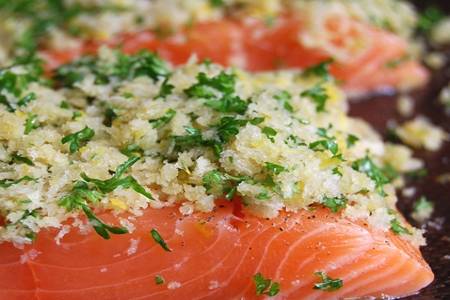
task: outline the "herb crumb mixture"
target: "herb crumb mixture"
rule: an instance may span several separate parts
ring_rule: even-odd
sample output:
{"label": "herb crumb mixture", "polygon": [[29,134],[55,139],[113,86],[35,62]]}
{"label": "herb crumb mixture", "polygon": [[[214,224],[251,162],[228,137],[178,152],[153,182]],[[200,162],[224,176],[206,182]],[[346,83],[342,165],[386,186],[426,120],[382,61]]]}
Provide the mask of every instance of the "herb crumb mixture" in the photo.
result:
{"label": "herb crumb mixture", "polygon": [[302,73],[290,71],[252,75],[236,69],[225,69],[213,64],[192,62],[178,69],[171,69],[153,53],[145,52],[130,56],[104,48],[97,58],[84,58],[57,70],[52,81],[46,80],[35,65],[11,67],[0,71],[0,210],[4,225],[0,226],[0,241],[31,242],[40,228],[61,227],[65,220],[85,215],[94,229],[103,237],[126,233],[127,229],[106,224],[95,213],[102,210],[128,211],[137,215],[149,206],[156,208],[180,203],[182,212],[188,214],[194,211],[210,211],[214,209],[216,199],[241,200],[249,212],[266,217],[275,217],[282,208],[293,212],[319,202],[335,213],[342,213],[353,218],[366,218],[371,225],[389,230],[394,223],[398,233],[421,242],[421,233],[403,223],[395,214],[395,190],[398,174],[421,167],[421,162],[412,158],[409,150],[403,146],[387,144],[363,121],[348,117],[346,99],[326,71],[328,62]]}

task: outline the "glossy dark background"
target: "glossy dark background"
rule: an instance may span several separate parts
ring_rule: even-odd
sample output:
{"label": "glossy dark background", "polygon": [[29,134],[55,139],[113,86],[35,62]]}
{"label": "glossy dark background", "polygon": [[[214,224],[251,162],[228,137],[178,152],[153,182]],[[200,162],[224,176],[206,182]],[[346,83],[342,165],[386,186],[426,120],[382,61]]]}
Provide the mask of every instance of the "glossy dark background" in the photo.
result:
{"label": "glossy dark background", "polygon": [[[436,277],[434,282],[418,295],[406,298],[411,300],[426,299],[450,299],[450,259],[444,258],[445,254],[450,257],[450,184],[441,184],[436,180],[439,175],[450,172],[450,145],[448,141],[439,152],[415,151],[415,156],[424,159],[428,174],[425,178],[408,182],[407,187],[412,186],[417,189],[416,194],[410,198],[402,197],[400,192],[398,206],[410,222],[418,226],[410,218],[413,203],[423,194],[435,204],[435,210],[431,219],[433,223],[426,226],[427,232],[426,236],[428,245],[421,249],[425,258],[432,268]],[[441,88],[450,82],[450,67],[448,63],[445,68],[434,73],[431,82],[426,88],[411,93],[415,102],[415,115],[425,115],[434,123],[450,133],[450,115],[446,115],[442,106],[438,101],[438,96]],[[351,114],[365,119],[375,126],[380,133],[387,136],[387,124],[389,120],[395,120],[400,123],[405,120],[396,111],[396,96],[381,96],[354,103],[351,108]],[[440,1],[413,1],[420,9],[432,5],[436,5],[450,15],[450,0],[442,0]],[[446,51],[448,59],[450,59],[450,51]],[[439,230],[433,224],[442,225]]]}

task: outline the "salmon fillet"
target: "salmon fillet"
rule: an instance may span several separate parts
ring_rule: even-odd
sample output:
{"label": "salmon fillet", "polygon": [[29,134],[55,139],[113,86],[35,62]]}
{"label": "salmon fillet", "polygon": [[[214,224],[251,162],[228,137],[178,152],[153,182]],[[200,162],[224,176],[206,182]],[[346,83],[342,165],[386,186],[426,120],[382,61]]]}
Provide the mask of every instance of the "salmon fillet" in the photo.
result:
{"label": "salmon fillet", "polygon": [[[386,295],[398,297],[415,293],[433,281],[433,273],[421,256],[418,249],[392,233],[377,230],[360,221],[352,221],[319,207],[311,211],[304,210],[297,213],[283,213],[275,219],[264,219],[236,213],[232,203],[224,203],[211,213],[198,213],[188,216],[182,216],[176,207],[145,210],[143,215],[135,221],[136,229],[132,234],[114,235],[110,241],[104,240],[94,232],[83,235],[74,230],[63,237],[60,245],[54,242],[56,231],[46,231],[39,234],[35,243],[20,250],[6,243],[0,245],[0,299],[40,299],[44,300],[63,299],[241,299],[261,299],[256,295],[253,277],[258,272],[280,284],[280,291],[275,299],[335,299],[345,297],[378,296]],[[343,279],[343,287],[331,293],[313,288],[320,278],[313,274],[318,271],[326,272],[330,277]],[[150,237],[151,228],[157,229],[172,251],[166,251]],[[101,216],[107,221],[118,222],[111,214],[106,213]],[[166,282],[159,285],[155,283],[155,276],[162,276]]]}
{"label": "salmon fillet", "polygon": [[[225,66],[233,65],[251,71],[268,71],[279,68],[306,68],[330,58],[336,58],[330,72],[339,80],[343,82],[344,89],[350,94],[362,94],[375,91],[381,91],[391,88],[406,90],[423,85],[428,80],[428,72],[418,61],[408,58],[408,42],[394,34],[356,20],[339,19],[330,21],[327,27],[328,31],[337,34],[323,37],[320,45],[306,45],[302,38],[306,31],[300,18],[293,16],[279,17],[275,25],[270,26],[259,20],[245,21],[226,20],[198,23],[171,36],[163,38],[150,31],[125,34],[113,41],[103,42],[88,41],[81,48],[70,51],[41,51],[42,56],[46,59],[50,70],[86,53],[95,53],[99,46],[106,44],[110,46],[122,48],[125,53],[135,53],[143,49],[157,51],[161,57],[176,65],[185,63],[195,53],[200,60],[208,59]],[[341,53],[341,57],[336,59],[337,51]]]}

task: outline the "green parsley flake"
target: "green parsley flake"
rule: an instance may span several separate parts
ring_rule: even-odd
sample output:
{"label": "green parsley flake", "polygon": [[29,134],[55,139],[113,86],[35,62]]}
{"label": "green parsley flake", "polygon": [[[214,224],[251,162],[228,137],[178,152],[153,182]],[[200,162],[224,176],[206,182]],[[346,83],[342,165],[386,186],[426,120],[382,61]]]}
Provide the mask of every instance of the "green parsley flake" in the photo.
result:
{"label": "green parsley flake", "polygon": [[277,131],[271,127],[265,127],[262,129],[262,133],[265,134],[268,139],[273,143],[275,142],[274,138],[277,134]]}
{"label": "green parsley flake", "polygon": [[149,123],[153,125],[151,126],[156,129],[161,127],[167,124],[173,119],[176,114],[176,111],[172,109],[168,109],[162,117],[155,119],[149,120]]}
{"label": "green parsley flake", "polygon": [[326,103],[329,98],[329,97],[323,85],[322,84],[318,84],[313,87],[309,89],[302,92],[301,95],[302,97],[306,97],[310,99],[316,106],[316,111],[319,112],[325,112]]}
{"label": "green parsley flake", "polygon": [[322,151],[329,150],[333,155],[333,157],[337,157],[338,155],[339,150],[337,142],[336,142],[334,137],[328,136],[327,130],[323,128],[319,128],[317,132],[318,135],[324,138],[325,139],[320,140],[310,143],[308,147],[313,150],[316,151]]}
{"label": "green parsley flake", "polygon": [[81,173],[82,179],[89,183],[94,184],[99,191],[103,193],[109,193],[115,190],[116,188],[121,187],[124,189],[132,188],[136,192],[151,200],[155,200],[154,199],[151,194],[141,185],[138,182],[135,178],[130,175],[123,177],[124,173],[133,165],[140,159],[140,157],[132,156],[125,162],[117,167],[114,175],[110,179],[106,180],[101,180],[88,177],[85,173]]}
{"label": "green parsley flake", "polygon": [[348,148],[350,148],[355,145],[356,142],[359,141],[359,138],[356,136],[352,134],[350,134],[347,136],[346,143]]}
{"label": "green parsley flake", "polygon": [[110,107],[106,109],[104,114],[105,116],[103,123],[106,127],[111,127],[114,120],[117,119],[118,115],[117,114],[114,110],[114,109]]}
{"label": "green parsley flake", "polygon": [[258,273],[253,276],[253,280],[255,284],[256,288],[256,295],[266,295],[270,297],[276,296],[279,293],[280,289],[280,285],[278,282],[274,282],[273,283],[271,279],[265,279],[261,273]]}
{"label": "green parsley flake", "polygon": [[282,172],[286,171],[286,168],[280,165],[268,162],[265,162],[265,168],[271,172],[276,175],[278,175]]}
{"label": "green parsley flake", "polygon": [[331,279],[333,278],[326,276],[328,275],[324,272],[319,271],[314,273],[316,276],[320,277],[321,281],[321,282],[314,284],[314,289],[321,289],[319,290],[330,292],[335,291],[339,289],[343,286],[343,281],[340,279]]}
{"label": "green parsley flake", "polygon": [[8,188],[13,185],[20,184],[18,183],[25,182],[36,181],[38,180],[34,178],[29,176],[25,176],[16,180],[12,179],[4,179],[0,180],[0,187],[3,188]]}
{"label": "green parsley flake", "polygon": [[236,76],[233,74],[228,74],[223,71],[220,74],[209,79],[205,73],[201,72],[197,75],[198,82],[187,89],[183,90],[188,97],[198,99],[203,99],[205,105],[219,112],[243,114],[246,112],[248,106],[248,102],[241,99],[238,96],[234,95],[235,91]]}
{"label": "green parsley flake", "polygon": [[172,251],[168,246],[161,236],[157,230],[153,228],[151,231],[151,235],[155,242],[159,244],[165,251],[170,252]]}
{"label": "green parsley flake", "polygon": [[16,163],[20,164],[21,163],[26,164],[30,166],[34,166],[34,164],[31,159],[30,159],[27,157],[21,155],[17,153],[13,153],[11,156],[11,163]]}
{"label": "green parsley flake", "polygon": [[412,234],[407,228],[402,226],[400,222],[395,218],[393,219],[392,219],[390,223],[391,227],[391,231],[395,233],[396,235],[400,235],[405,234],[410,235]]}
{"label": "green parsley flake", "polygon": [[223,173],[218,170],[211,170],[204,175],[202,179],[203,185],[206,188],[207,192],[219,194],[225,194],[225,198],[228,200],[232,200],[235,194],[237,185],[241,182],[249,179],[245,176],[233,176],[229,174]]}
{"label": "green parsley flake", "polygon": [[327,207],[334,213],[336,213],[345,208],[347,204],[347,199],[343,197],[323,197],[322,202],[323,205]]}
{"label": "green parsley flake", "polygon": [[330,74],[329,69],[330,65],[335,61],[332,59],[328,59],[316,65],[314,65],[304,70],[302,75],[306,77],[312,77],[312,76],[321,78],[323,80],[328,81],[332,79],[332,77]]}
{"label": "green parsley flake", "polygon": [[40,125],[38,120],[38,116],[35,114],[29,114],[25,122],[24,128],[25,126],[24,133],[26,135],[27,135],[33,130],[39,128]]}
{"label": "green parsley flake", "polygon": [[165,279],[160,275],[156,275],[154,279],[155,280],[155,284],[160,285],[164,284],[165,283]]}
{"label": "green parsley flake", "polygon": [[80,147],[85,144],[93,138],[95,134],[94,130],[86,126],[85,128],[80,131],[74,133],[66,136],[61,140],[62,144],[70,143],[69,147],[70,153],[74,153],[79,150]]}
{"label": "green parsley flake", "polygon": [[374,181],[378,192],[380,195],[384,196],[386,195],[383,189],[384,185],[390,182],[389,178],[385,175],[383,171],[367,156],[352,163],[352,168],[355,170],[364,173],[371,179]]}
{"label": "green parsley flake", "polygon": [[290,102],[292,98],[292,96],[289,92],[285,91],[281,91],[281,92],[273,97],[277,100],[278,100],[287,111],[292,113],[294,110]]}
{"label": "green parsley flake", "polygon": [[87,217],[90,224],[94,229],[102,238],[106,239],[110,239],[110,234],[122,234],[129,233],[127,229],[123,227],[117,227],[106,224],[98,218],[88,206],[88,202],[93,203],[97,203],[101,200],[102,194],[95,190],[90,189],[87,183],[83,181],[78,181],[74,186],[71,192],[59,200],[58,204],[63,207],[70,211],[80,209],[84,212]]}
{"label": "green parsley flake", "polygon": [[160,88],[159,92],[155,97],[155,99],[161,98],[163,99],[167,97],[168,95],[172,94],[172,92],[175,87],[175,86],[169,83],[168,82],[169,78],[166,78],[163,82]]}

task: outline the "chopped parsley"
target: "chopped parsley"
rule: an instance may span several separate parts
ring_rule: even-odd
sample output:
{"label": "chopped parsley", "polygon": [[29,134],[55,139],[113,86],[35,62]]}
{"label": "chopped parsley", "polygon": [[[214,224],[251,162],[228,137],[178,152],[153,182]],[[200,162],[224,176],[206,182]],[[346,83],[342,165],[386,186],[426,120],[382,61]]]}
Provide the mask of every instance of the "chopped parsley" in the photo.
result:
{"label": "chopped parsley", "polygon": [[25,182],[35,181],[38,180],[34,178],[29,176],[25,176],[15,180],[13,179],[4,179],[0,180],[0,187],[3,188],[8,188],[13,185],[20,184],[18,183]]}
{"label": "chopped parsley", "polygon": [[271,127],[265,127],[262,129],[262,133],[265,134],[268,139],[273,143],[275,142],[274,138],[277,134],[277,131]]}
{"label": "chopped parsley", "polygon": [[159,244],[165,251],[170,252],[172,251],[168,246],[157,230],[153,228],[151,231],[151,235],[155,242]]}
{"label": "chopped parsley", "polygon": [[36,94],[32,92],[33,93],[28,94],[22,98],[17,102],[17,105],[23,107],[23,106],[27,106],[30,102],[36,100]]}
{"label": "chopped parsley", "polygon": [[277,282],[273,282],[271,281],[273,280],[264,278],[262,274],[258,273],[253,276],[253,280],[255,284],[256,288],[256,295],[266,295],[270,297],[276,296],[279,293],[280,289],[280,284]]}
{"label": "chopped parsley", "polygon": [[212,7],[219,8],[223,6],[224,6],[225,2],[224,4],[224,0],[209,0],[209,2]]}
{"label": "chopped parsley", "polygon": [[104,114],[105,116],[103,123],[106,127],[111,127],[114,120],[117,119],[118,115],[117,114],[114,110],[113,108],[109,107],[107,108],[106,109]]}
{"label": "chopped parsley", "polygon": [[287,111],[292,113],[294,110],[290,102],[292,98],[292,95],[288,92],[284,90],[274,96],[275,99],[278,100]]}
{"label": "chopped parsley", "polygon": [[165,279],[160,275],[156,275],[154,279],[155,283],[155,284],[160,285],[161,285],[165,283]]}
{"label": "chopped parsley", "polygon": [[27,135],[33,130],[39,128],[40,125],[38,120],[38,116],[35,114],[29,114],[26,120],[24,125],[25,129],[24,130],[24,134]]}
{"label": "chopped parsley", "polygon": [[336,167],[332,169],[332,174],[337,175],[341,177],[343,176],[342,172],[340,171],[338,167]]}
{"label": "chopped parsley", "polygon": [[94,130],[86,126],[85,128],[79,131],[72,134],[66,136],[61,140],[62,144],[70,143],[69,146],[70,153],[74,153],[79,150],[80,147],[85,144],[93,138],[95,134]]}
{"label": "chopped parsley", "polygon": [[151,126],[155,129],[159,128],[167,124],[173,119],[176,114],[176,111],[172,109],[168,109],[162,117],[155,119],[149,120],[149,123],[153,125]]}
{"label": "chopped parsley", "polygon": [[430,32],[434,26],[438,24],[441,20],[445,18],[445,13],[436,7],[435,6],[431,6],[426,9],[425,10],[421,15],[419,18],[417,25],[418,30],[423,33],[426,34],[430,33]]}
{"label": "chopped parsley", "polygon": [[111,65],[105,65],[105,62],[97,60],[96,58],[87,56],[65,65],[58,68],[54,77],[55,80],[67,87],[71,87],[77,82],[81,81],[86,75],[92,73],[95,77],[95,84],[102,85],[125,80],[130,80],[142,76],[148,77],[156,81],[162,78],[167,78],[170,72],[165,62],[154,53],[145,50],[133,55],[127,55],[116,51],[116,61]]}
{"label": "chopped parsley", "polygon": [[331,75],[330,74],[329,69],[330,65],[335,61],[332,59],[328,59],[316,65],[314,65],[308,68],[303,71],[302,75],[306,77],[310,77],[313,76],[321,78],[323,80],[328,81],[332,79]]}
{"label": "chopped parsley", "polygon": [[311,88],[302,92],[299,96],[306,97],[309,99],[315,104],[316,108],[316,112],[325,112],[326,103],[329,98],[329,97],[325,88],[320,82],[319,84],[317,84]]}
{"label": "chopped parsley", "polygon": [[391,227],[391,231],[395,233],[397,235],[407,234],[410,235],[412,234],[406,227],[402,226],[398,219],[394,218],[395,219],[392,219],[390,223]]}
{"label": "chopped parsley", "polygon": [[322,204],[327,207],[334,213],[336,213],[345,208],[347,204],[347,199],[343,197],[328,197],[324,196],[322,200]]}
{"label": "chopped parsley", "polygon": [[338,154],[339,150],[338,145],[334,137],[328,135],[327,130],[328,129],[323,128],[319,128],[317,131],[317,135],[318,135],[323,138],[323,139],[313,142],[308,145],[309,148],[315,151],[323,151],[327,150],[331,152],[333,155],[333,157],[338,157]]}
{"label": "chopped parsley", "polygon": [[343,287],[343,281],[340,279],[333,279],[330,277],[324,272],[319,271],[314,273],[314,274],[320,278],[321,282],[314,284],[314,289],[318,289],[324,291],[330,292],[335,291]]}
{"label": "chopped parsley", "polygon": [[88,177],[85,173],[81,173],[82,179],[89,183],[94,184],[97,189],[103,193],[109,193],[113,191],[119,187],[126,189],[131,188],[136,192],[151,200],[154,199],[150,193],[141,185],[138,182],[135,178],[130,175],[124,177],[124,173],[133,165],[140,159],[140,157],[132,156],[125,162],[117,167],[114,175],[109,179],[105,180],[101,180]]}
{"label": "chopped parsley", "polygon": [[31,159],[25,156],[23,156],[17,153],[13,153],[11,156],[11,163],[16,163],[20,164],[21,163],[26,164],[30,166],[33,166],[34,164]]}
{"label": "chopped parsley", "polygon": [[270,196],[267,191],[262,191],[264,192],[261,192],[255,197],[259,200],[266,200],[270,199]]}
{"label": "chopped parsley", "polygon": [[284,143],[290,147],[291,148],[295,148],[299,146],[306,145],[298,136],[294,135],[290,134],[292,135],[287,136],[289,137],[285,139]]}
{"label": "chopped parsley", "polygon": [[159,92],[155,97],[155,99],[161,98],[163,99],[170,95],[175,87],[172,84],[168,83],[169,78],[166,78],[163,82],[160,88]]}
{"label": "chopped parsley", "polygon": [[286,171],[286,168],[280,165],[268,162],[265,162],[265,168],[269,171],[276,175],[278,175],[283,172]]}
{"label": "chopped parsley", "polygon": [[135,144],[130,144],[121,149],[120,152],[125,155],[129,157],[136,156],[137,153],[140,156],[142,156],[144,152],[144,151],[139,145]]}
{"label": "chopped parsley", "polygon": [[201,72],[197,75],[197,83],[184,90],[185,94],[190,98],[203,99],[205,105],[219,112],[243,114],[246,112],[248,106],[248,102],[235,95],[235,90],[236,76],[233,74],[228,74],[223,71],[218,75],[209,79],[205,73]]}
{"label": "chopped parsley", "polygon": [[227,200],[232,200],[236,192],[236,187],[239,183],[248,179],[246,176],[233,176],[229,174],[223,173],[218,170],[211,170],[204,175],[202,179],[203,185],[206,188],[207,192],[219,194],[223,194]]}
{"label": "chopped parsley", "polygon": [[355,145],[356,142],[359,141],[359,138],[356,136],[352,134],[350,134],[347,136],[346,143],[348,148],[350,148]]}
{"label": "chopped parsley", "polygon": [[427,176],[428,174],[428,173],[427,169],[423,168],[421,168],[416,170],[410,171],[405,173],[405,176],[409,179],[414,180],[418,180]]}
{"label": "chopped parsley", "polygon": [[[70,193],[59,200],[58,204],[70,211],[77,209],[81,209],[86,215],[90,223],[96,232],[105,239],[110,239],[110,234],[123,234],[128,232],[126,228],[110,226],[102,222],[99,218],[95,216],[88,204],[89,203],[97,204],[105,193],[111,192],[118,187],[126,188],[130,188],[150,199],[153,199],[150,193],[149,193],[131,176],[123,177],[123,174],[140,158],[136,157],[132,157],[124,163],[118,166],[114,175],[111,179],[105,180],[92,179],[84,173],[80,174],[84,181],[81,180],[76,182]],[[89,186],[90,182],[94,186]]]}
{"label": "chopped parsley", "polygon": [[186,133],[188,133],[186,135],[178,136],[172,136],[174,147],[173,147],[176,152],[179,152],[191,149],[192,148],[204,145],[204,141],[202,137],[201,131],[193,127],[187,126],[184,127]]}
{"label": "chopped parsley", "polygon": [[97,191],[90,189],[87,183],[83,181],[79,181],[75,183],[75,184],[71,192],[59,200],[58,204],[63,207],[70,211],[81,209],[85,214],[90,224],[99,235],[105,239],[110,239],[110,234],[122,234],[129,233],[127,229],[123,227],[117,227],[106,224],[97,217],[89,207],[88,203],[98,203],[102,196],[102,194]]}
{"label": "chopped parsley", "polygon": [[380,168],[367,156],[352,163],[352,168],[355,170],[364,173],[371,179],[374,181],[377,190],[380,195],[385,196],[386,194],[383,188],[384,185],[390,182],[389,178],[385,175],[381,168]]}

